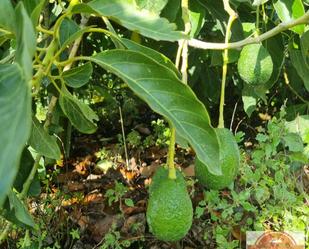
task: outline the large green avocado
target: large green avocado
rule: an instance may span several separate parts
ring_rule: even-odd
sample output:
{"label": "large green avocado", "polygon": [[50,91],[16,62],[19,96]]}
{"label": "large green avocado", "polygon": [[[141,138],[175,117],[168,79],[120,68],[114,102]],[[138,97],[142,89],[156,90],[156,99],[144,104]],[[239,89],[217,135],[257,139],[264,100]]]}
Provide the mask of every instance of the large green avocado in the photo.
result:
{"label": "large green avocado", "polygon": [[220,157],[220,163],[222,171],[222,175],[219,176],[211,174],[203,163],[196,158],[195,165],[195,174],[200,183],[210,189],[221,189],[229,186],[234,180],[237,174],[240,162],[240,156],[238,147],[234,137],[232,133],[228,129],[222,128],[216,128],[215,130],[218,138],[220,147],[219,151]]}
{"label": "large green avocado", "polygon": [[238,71],[240,76],[247,84],[252,85],[261,85],[266,83],[270,79],[273,69],[273,62],[271,57],[267,50],[263,46],[262,44],[252,44],[244,46],[242,50],[238,62]]}
{"label": "large green avocado", "polygon": [[161,167],[156,171],[149,189],[149,197],[146,215],[148,224],[151,232],[159,239],[165,241],[176,241],[182,239],[188,232],[192,224],[193,212],[192,203],[187,191],[185,180],[180,172],[177,170],[177,179],[168,179],[168,170],[162,167]]}

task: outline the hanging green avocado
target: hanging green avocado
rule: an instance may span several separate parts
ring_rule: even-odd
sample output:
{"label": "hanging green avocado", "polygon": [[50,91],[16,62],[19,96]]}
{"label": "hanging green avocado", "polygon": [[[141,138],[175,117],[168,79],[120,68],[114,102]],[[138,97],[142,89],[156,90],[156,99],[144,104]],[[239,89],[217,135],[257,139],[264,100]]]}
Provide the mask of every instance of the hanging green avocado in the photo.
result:
{"label": "hanging green avocado", "polygon": [[247,84],[252,85],[259,85],[264,84],[270,79],[273,69],[273,62],[271,57],[267,50],[263,46],[262,44],[251,44],[243,47],[238,62],[238,71],[240,76]]}
{"label": "hanging green avocado", "polygon": [[149,196],[147,211],[146,215],[148,224],[152,233],[159,239],[165,241],[176,241],[182,239],[188,232],[192,224],[193,212],[192,202],[187,191],[185,179],[179,171],[177,171],[177,179],[168,179],[168,170],[162,167],[158,169],[153,178],[149,190]]}
{"label": "hanging green avocado", "polygon": [[234,137],[232,133],[228,129],[224,128],[216,128],[215,130],[219,141],[220,149],[220,164],[222,171],[222,175],[218,176],[219,175],[214,175],[210,173],[205,165],[203,164],[196,158],[195,165],[195,174],[200,183],[210,189],[221,189],[229,186],[234,180],[236,176],[239,167],[240,161],[240,156],[238,147]]}

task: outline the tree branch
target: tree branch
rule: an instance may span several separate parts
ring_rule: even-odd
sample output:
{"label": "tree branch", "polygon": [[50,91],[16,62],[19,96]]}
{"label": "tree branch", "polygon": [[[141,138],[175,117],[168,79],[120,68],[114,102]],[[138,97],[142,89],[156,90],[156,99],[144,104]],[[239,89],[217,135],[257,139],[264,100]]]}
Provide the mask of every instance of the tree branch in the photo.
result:
{"label": "tree branch", "polygon": [[226,44],[224,43],[219,43],[205,42],[195,39],[190,39],[188,42],[189,46],[202,49],[224,50],[225,49],[237,49],[249,44],[258,43],[259,43],[276,35],[283,31],[284,31],[295,26],[302,24],[308,24],[309,22],[309,12],[308,10],[305,14],[297,19],[285,22],[280,23],[279,25],[272,29],[256,37],[249,37],[243,40],[236,42]]}

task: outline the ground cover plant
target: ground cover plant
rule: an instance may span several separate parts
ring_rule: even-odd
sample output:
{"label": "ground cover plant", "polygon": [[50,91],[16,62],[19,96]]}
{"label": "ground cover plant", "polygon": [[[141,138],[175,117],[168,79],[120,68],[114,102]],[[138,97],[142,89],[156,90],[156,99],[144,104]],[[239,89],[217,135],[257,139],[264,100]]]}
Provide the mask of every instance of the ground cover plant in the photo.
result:
{"label": "ground cover plant", "polygon": [[308,195],[309,177],[309,117],[308,113],[309,69],[309,22],[308,1],[294,0],[261,1],[241,0],[181,0],[94,0],[90,1],[32,0],[1,0],[0,5],[0,137],[2,144],[0,154],[0,247],[11,248],[245,248],[245,231],[254,230],[292,230],[304,232],[309,247],[309,199]]}

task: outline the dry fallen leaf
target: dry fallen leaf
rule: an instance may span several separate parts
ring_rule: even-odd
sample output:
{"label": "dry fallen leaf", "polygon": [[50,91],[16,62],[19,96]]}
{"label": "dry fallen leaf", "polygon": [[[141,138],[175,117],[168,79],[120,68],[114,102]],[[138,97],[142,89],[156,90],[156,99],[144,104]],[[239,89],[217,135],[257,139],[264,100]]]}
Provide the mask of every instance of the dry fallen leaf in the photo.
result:
{"label": "dry fallen leaf", "polygon": [[182,170],[185,176],[190,177],[196,176],[195,175],[195,168],[193,164],[183,169]]}

